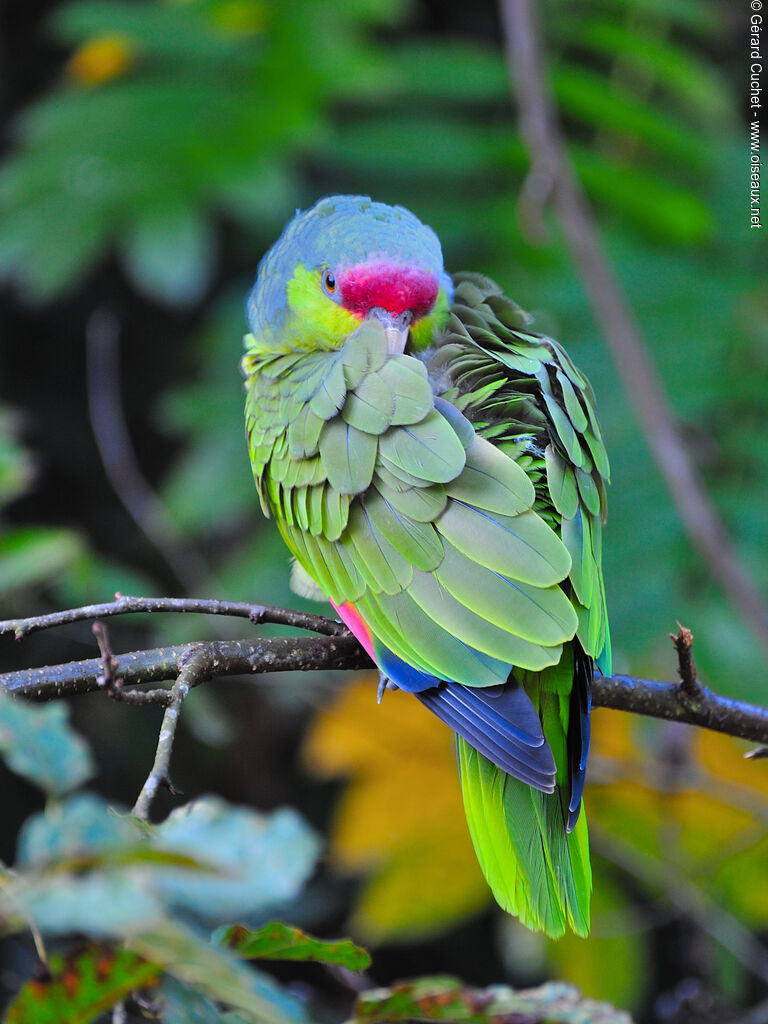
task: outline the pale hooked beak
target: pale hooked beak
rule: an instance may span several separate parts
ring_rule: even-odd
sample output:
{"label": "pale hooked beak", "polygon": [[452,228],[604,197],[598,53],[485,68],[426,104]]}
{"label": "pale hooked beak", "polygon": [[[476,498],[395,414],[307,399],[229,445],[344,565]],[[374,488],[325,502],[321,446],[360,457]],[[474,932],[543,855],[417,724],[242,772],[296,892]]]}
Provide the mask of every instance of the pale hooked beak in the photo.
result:
{"label": "pale hooked beak", "polygon": [[380,307],[375,307],[369,311],[368,317],[377,319],[382,323],[387,344],[387,350],[390,355],[396,355],[403,354],[408,338],[411,324],[413,319],[413,314],[411,310],[406,310],[399,314],[392,313]]}

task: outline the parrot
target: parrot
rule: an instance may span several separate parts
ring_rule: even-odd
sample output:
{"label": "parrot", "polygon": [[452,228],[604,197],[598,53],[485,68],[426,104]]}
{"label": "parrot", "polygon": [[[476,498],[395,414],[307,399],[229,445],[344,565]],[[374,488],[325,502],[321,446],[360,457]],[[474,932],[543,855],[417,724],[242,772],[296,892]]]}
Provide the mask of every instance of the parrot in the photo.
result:
{"label": "parrot", "polygon": [[262,259],[246,302],[247,332],[243,360],[247,446],[262,511],[274,520],[292,558],[291,587],[302,596],[328,600],[380,670],[379,700],[386,689],[411,694],[455,732],[463,804],[476,857],[497,903],[528,927],[554,937],[589,934],[592,880],[585,815],[581,811],[590,734],[590,693],[594,671],[610,674],[611,655],[601,550],[609,467],[591,386],[557,341],[532,329],[532,318],[490,279],[476,272],[446,273],[438,235],[408,210],[359,196],[333,194],[294,216]]}

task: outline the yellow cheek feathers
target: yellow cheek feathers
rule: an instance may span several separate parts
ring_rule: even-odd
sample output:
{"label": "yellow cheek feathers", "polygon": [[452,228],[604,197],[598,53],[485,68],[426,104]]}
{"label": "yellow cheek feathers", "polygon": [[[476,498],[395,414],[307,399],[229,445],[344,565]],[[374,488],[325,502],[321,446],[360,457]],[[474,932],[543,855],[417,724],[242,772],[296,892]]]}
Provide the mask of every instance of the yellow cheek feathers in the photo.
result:
{"label": "yellow cheek feathers", "polygon": [[316,270],[311,270],[300,264],[286,287],[289,315],[285,328],[292,341],[307,349],[340,347],[346,339],[359,325],[359,319],[330,298],[322,288],[320,273]]}
{"label": "yellow cheek feathers", "polygon": [[411,328],[411,345],[415,350],[420,350],[429,346],[432,342],[435,332],[443,328],[447,320],[450,306],[446,291],[441,287],[434,305],[429,313],[417,321]]}
{"label": "yellow cheek feathers", "polygon": [[[299,264],[286,288],[289,315],[282,331],[292,346],[309,349],[323,348],[330,349],[339,348],[360,323],[360,319],[328,296],[323,289],[320,272]],[[441,288],[434,306],[428,314],[415,322],[411,329],[411,345],[418,350],[425,348],[431,343],[435,331],[443,327],[448,315],[449,303],[445,290]]]}

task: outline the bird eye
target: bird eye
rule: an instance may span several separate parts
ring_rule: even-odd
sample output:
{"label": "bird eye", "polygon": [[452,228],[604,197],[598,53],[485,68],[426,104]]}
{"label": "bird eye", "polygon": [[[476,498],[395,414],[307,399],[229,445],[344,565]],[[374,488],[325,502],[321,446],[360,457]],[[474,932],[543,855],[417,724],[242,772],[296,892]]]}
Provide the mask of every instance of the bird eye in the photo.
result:
{"label": "bird eye", "polygon": [[337,288],[335,276],[333,274],[330,270],[326,270],[323,274],[322,281],[324,289],[328,295],[333,296],[335,293]]}

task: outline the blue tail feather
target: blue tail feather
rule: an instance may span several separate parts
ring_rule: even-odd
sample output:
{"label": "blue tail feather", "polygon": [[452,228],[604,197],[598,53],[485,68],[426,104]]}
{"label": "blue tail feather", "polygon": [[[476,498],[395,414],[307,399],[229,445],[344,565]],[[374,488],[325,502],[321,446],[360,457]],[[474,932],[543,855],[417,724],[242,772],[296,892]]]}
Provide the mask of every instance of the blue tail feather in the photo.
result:
{"label": "blue tail feather", "polygon": [[[455,683],[445,683],[438,687],[422,691],[416,695],[428,708],[504,772],[544,792],[553,792],[555,779],[555,766],[551,751],[545,739],[533,705],[524,690],[516,684],[505,685],[504,701],[498,698],[493,702],[498,711],[483,698],[484,690]],[[515,723],[521,718],[527,726],[531,721],[531,712],[536,724],[536,734],[522,733]]]}

